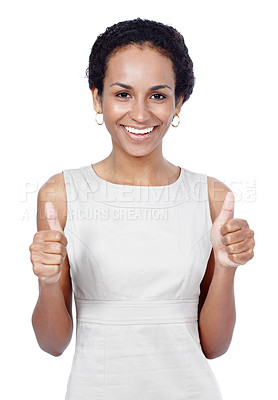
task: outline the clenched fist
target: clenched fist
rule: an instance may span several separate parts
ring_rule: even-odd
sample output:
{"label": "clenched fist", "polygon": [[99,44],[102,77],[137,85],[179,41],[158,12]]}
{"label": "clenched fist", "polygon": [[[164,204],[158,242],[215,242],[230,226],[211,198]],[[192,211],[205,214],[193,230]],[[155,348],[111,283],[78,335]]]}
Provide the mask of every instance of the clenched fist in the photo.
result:
{"label": "clenched fist", "polygon": [[61,274],[61,267],[66,256],[67,239],[59,222],[56,210],[52,202],[45,202],[45,213],[50,230],[43,230],[38,232],[34,235],[33,242],[29,248],[31,254],[30,258],[33,265],[33,273],[43,282],[49,284],[53,284],[59,281]]}

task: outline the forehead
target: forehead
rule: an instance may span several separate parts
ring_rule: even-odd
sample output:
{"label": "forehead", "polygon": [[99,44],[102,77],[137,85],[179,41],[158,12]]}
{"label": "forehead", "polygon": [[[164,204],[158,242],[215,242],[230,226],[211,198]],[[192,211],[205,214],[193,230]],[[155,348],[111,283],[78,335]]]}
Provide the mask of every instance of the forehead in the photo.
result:
{"label": "forehead", "polygon": [[137,83],[146,86],[160,84],[167,84],[170,86],[174,86],[175,82],[175,74],[173,68],[172,62],[168,57],[163,55],[156,49],[147,45],[133,45],[133,44],[124,47],[116,51],[109,59],[104,80],[104,85],[119,82],[129,84],[133,86]]}

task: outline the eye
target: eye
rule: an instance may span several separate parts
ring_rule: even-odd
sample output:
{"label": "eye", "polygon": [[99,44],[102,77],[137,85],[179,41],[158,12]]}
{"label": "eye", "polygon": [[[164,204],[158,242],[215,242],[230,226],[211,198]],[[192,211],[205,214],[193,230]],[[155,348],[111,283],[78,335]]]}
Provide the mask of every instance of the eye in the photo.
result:
{"label": "eye", "polygon": [[154,93],[156,94],[151,95],[151,98],[154,98],[156,100],[161,100],[166,98],[166,96],[159,93]]}
{"label": "eye", "polygon": [[126,92],[121,92],[117,94],[116,93],[116,97],[118,97],[124,99],[131,97],[130,96],[130,94]]}

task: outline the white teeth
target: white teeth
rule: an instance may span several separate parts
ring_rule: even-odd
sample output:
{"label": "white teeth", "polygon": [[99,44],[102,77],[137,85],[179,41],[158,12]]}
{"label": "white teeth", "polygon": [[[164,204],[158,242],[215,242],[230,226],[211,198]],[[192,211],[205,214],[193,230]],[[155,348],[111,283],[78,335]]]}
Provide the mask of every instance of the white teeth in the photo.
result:
{"label": "white teeth", "polygon": [[125,126],[125,129],[129,132],[135,134],[144,134],[152,132],[152,130],[155,128],[153,127],[152,127],[144,129],[141,130],[130,127]]}

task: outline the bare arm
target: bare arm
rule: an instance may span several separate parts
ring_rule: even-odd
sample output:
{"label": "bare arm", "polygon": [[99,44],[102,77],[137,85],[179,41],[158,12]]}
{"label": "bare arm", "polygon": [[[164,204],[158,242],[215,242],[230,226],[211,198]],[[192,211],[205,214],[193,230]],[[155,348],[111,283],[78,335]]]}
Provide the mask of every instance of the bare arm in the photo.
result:
{"label": "bare arm", "polygon": [[[54,356],[60,356],[68,345],[71,339],[73,327],[72,320],[72,293],[68,259],[66,255],[59,267],[59,262],[62,258],[63,250],[58,254],[54,254],[63,248],[64,241],[63,234],[58,232],[51,230],[45,216],[45,202],[52,201],[56,208],[61,228],[64,229],[67,216],[66,199],[64,182],[62,174],[57,174],[46,182],[39,191],[38,200],[37,225],[38,231],[30,247],[31,257],[34,272],[39,278],[59,273],[59,280],[53,283],[47,283],[39,279],[39,296],[32,317],[32,323],[39,346],[45,351]],[[53,238],[54,233],[57,232],[57,237]]]}
{"label": "bare arm", "polygon": [[[229,269],[215,263],[213,252],[212,250],[208,265],[209,274],[212,274],[210,282],[205,299],[200,300],[199,308],[201,308],[199,316],[199,332],[201,345],[204,353],[207,358],[215,358],[220,356],[227,351],[231,342],[236,319],[236,315],[234,293],[234,278],[236,269]],[[208,274],[204,279],[203,283],[201,287],[203,288],[208,285]],[[204,298],[204,293],[202,295]]]}

